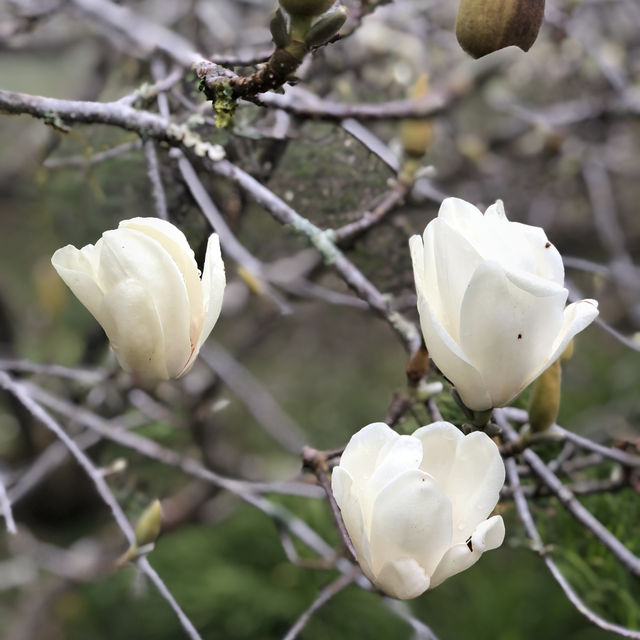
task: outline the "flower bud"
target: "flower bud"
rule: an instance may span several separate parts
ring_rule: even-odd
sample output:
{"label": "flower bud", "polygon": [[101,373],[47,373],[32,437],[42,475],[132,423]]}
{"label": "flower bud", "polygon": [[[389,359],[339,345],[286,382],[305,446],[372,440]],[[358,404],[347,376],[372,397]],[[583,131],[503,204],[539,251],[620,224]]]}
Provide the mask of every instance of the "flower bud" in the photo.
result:
{"label": "flower bud", "polygon": [[311,26],[304,39],[305,43],[308,47],[316,47],[324,44],[336,35],[345,22],[347,17],[347,11],[345,7],[339,7],[336,11],[329,13],[318,20]]}
{"label": "flower bud", "polygon": [[200,277],[194,254],[182,232],[169,222],[154,218],[135,218],[120,222],[118,229],[105,232],[95,245],[87,245],[80,250],[70,245],[56,251],[52,258],[52,264],[60,276],[103,327],[121,366],[143,383],[180,377],[192,367],[202,344],[212,330],[220,313],[225,283],[225,274],[217,234],[209,236],[202,277]]}
{"label": "flower bud", "polygon": [[554,423],[557,418],[560,404],[561,394],[561,367],[560,358],[543,372],[533,384],[532,392],[529,404],[529,421],[531,432],[535,433],[543,431],[549,428]]}
{"label": "flower bud", "polygon": [[335,0],[279,0],[281,7],[288,13],[293,16],[318,16],[327,11],[335,2]]}
{"label": "flower bud", "polygon": [[456,36],[462,48],[474,58],[478,58],[508,46],[515,45],[527,52],[536,39],[544,17],[544,0],[461,0],[456,21]]}

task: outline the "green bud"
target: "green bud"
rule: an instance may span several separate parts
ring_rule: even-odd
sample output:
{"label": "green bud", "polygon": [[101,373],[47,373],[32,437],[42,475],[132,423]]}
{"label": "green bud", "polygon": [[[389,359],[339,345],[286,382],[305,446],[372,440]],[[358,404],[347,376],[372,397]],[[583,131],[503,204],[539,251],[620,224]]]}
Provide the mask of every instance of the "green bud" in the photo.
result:
{"label": "green bud", "polygon": [[289,43],[289,35],[285,18],[281,10],[277,9],[270,22],[270,29],[273,42],[277,48],[283,48]]}
{"label": "green bud", "polygon": [[154,543],[160,534],[162,522],[162,512],[160,500],[155,500],[152,504],[148,506],[139,519],[135,528],[136,543],[140,547]]}
{"label": "green bud", "polygon": [[456,36],[462,48],[474,58],[479,58],[490,53],[511,45],[517,46],[527,52],[536,39],[544,17],[544,0],[461,0],[456,21]]}
{"label": "green bud", "polygon": [[334,4],[335,0],[279,0],[281,7],[288,13],[293,16],[318,16],[327,11]]}
{"label": "green bud", "polygon": [[[401,121],[399,129],[400,137],[404,151],[408,156],[416,158],[422,158],[433,141],[433,125],[430,119],[426,118],[420,119],[408,119]],[[423,98],[427,95],[429,87],[428,78],[426,75],[421,75],[417,80],[411,92],[411,98],[417,100]]]}
{"label": "green bud", "polygon": [[561,370],[560,359],[558,359],[534,381],[529,404],[529,422],[532,433],[537,433],[547,430],[555,421],[558,415],[561,395]]}
{"label": "green bud", "polygon": [[335,11],[324,16],[314,23],[306,34],[304,39],[305,43],[308,47],[314,47],[322,45],[336,35],[345,22],[347,17],[347,12],[346,8],[341,6]]}

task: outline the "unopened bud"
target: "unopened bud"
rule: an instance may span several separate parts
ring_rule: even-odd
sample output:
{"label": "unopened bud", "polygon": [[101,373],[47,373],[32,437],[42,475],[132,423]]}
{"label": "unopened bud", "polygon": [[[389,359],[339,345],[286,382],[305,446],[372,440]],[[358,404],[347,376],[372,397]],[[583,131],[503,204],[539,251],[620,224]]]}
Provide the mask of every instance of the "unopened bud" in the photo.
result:
{"label": "unopened bud", "polygon": [[335,2],[335,0],[279,0],[281,7],[288,13],[293,16],[318,16],[327,11]]}
{"label": "unopened bud", "polygon": [[324,44],[336,35],[345,22],[347,17],[347,12],[346,8],[341,6],[337,10],[322,17],[313,24],[305,36],[305,44],[310,47],[316,47]]}
{"label": "unopened bud", "polygon": [[544,0],[461,0],[456,22],[456,36],[462,48],[474,58],[478,58],[508,46],[515,45],[527,52],[536,39],[544,17]]}
{"label": "unopened bud", "polygon": [[135,528],[136,544],[140,547],[154,543],[160,534],[162,522],[162,512],[160,500],[155,500],[143,513],[137,523]]}
{"label": "unopened bud", "polygon": [[270,30],[274,44],[278,48],[283,48],[288,44],[290,39],[285,18],[281,10],[278,8],[272,17],[270,24]]}
{"label": "unopened bud", "polygon": [[553,425],[558,415],[561,395],[561,370],[560,359],[558,359],[547,369],[534,382],[529,404],[529,418],[530,428],[532,433],[538,433],[546,430]]}

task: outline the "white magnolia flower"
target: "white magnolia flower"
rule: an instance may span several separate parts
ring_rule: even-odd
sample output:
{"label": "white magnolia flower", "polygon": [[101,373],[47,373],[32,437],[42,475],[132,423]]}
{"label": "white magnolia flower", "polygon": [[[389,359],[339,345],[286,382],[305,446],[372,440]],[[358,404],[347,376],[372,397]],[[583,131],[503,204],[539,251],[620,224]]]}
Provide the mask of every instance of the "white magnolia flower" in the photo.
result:
{"label": "white magnolia flower", "polygon": [[505,476],[504,466],[496,444],[484,432],[474,432],[465,436],[449,422],[437,422],[419,429],[412,436],[400,436],[383,422],[367,425],[352,437],[332,475],[332,489],[363,572],[372,582],[389,595],[402,599],[413,598],[473,565],[485,551],[499,547],[503,542],[505,530],[501,516],[487,517],[495,507]]}
{"label": "white magnolia flower", "polygon": [[210,333],[220,314],[225,284],[225,276],[218,237],[215,233],[209,237],[203,272],[201,280],[193,252],[183,233],[169,222],[155,218],[136,218],[120,222],[118,229],[105,232],[95,245],[87,245],[80,250],[70,245],[57,250],[52,258],[52,264],[60,276],[103,327],[119,362],[124,369],[145,381],[174,378],[185,374],[193,364],[204,341]]}
{"label": "white magnolia flower", "polygon": [[560,254],[549,241],[541,228],[508,221],[501,200],[489,207],[484,215],[474,206],[460,199],[449,198],[442,203],[438,216],[427,225],[423,237],[412,236],[410,243],[421,325],[426,345],[435,363],[456,388],[466,406],[479,411],[506,405],[560,356],[572,338],[592,322],[598,313],[596,300],[583,300],[565,307],[568,292],[564,285],[564,269]]}

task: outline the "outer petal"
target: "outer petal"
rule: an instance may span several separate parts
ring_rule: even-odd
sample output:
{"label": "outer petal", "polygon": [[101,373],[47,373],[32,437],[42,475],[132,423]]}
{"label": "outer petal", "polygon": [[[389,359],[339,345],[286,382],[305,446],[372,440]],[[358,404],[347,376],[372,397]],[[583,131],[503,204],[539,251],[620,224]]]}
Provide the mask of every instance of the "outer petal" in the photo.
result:
{"label": "outer petal", "polygon": [[224,264],[222,258],[218,234],[211,234],[208,241],[201,283],[197,283],[201,290],[201,296],[203,307],[203,320],[200,333],[193,344],[194,349],[183,371],[180,375],[184,375],[192,366],[202,345],[211,332],[217,321],[221,312],[226,281]]}
{"label": "outer petal", "polygon": [[370,550],[373,569],[377,577],[386,563],[412,557],[424,570],[427,575],[431,574],[451,542],[452,521],[451,516],[451,505],[448,499],[429,475],[417,469],[406,471],[387,484],[374,501],[370,537]]}
{"label": "outer petal", "polygon": [[504,539],[505,532],[503,520],[500,516],[493,516],[479,525],[471,536],[470,545],[465,542],[452,546],[445,554],[431,577],[431,588],[436,587],[448,578],[468,568],[477,562],[484,551],[494,549],[500,546]]}
{"label": "outer petal", "polygon": [[[441,311],[437,316],[440,322],[454,341],[459,343],[459,328],[461,303],[469,282],[483,258],[469,236],[465,232],[449,225],[443,218],[439,217],[430,224],[425,232],[425,244],[432,242],[433,248]],[[434,234],[432,241],[426,237],[430,233]]]}
{"label": "outer petal", "polygon": [[384,565],[374,581],[377,586],[390,596],[400,599],[409,599],[417,597],[426,591],[430,585],[430,578],[416,561],[411,558],[405,558],[390,562]]}
{"label": "outer petal", "polygon": [[468,407],[479,410],[491,408],[492,400],[477,369],[473,366],[460,347],[447,332],[435,316],[429,302],[422,296],[418,294],[418,307],[422,331],[427,348],[436,365],[440,368],[444,375],[454,384],[465,400]]}
{"label": "outer petal", "polygon": [[194,254],[183,233],[171,223],[158,218],[145,218],[139,217],[123,221],[119,225],[120,229],[130,229],[141,232],[157,241],[168,253],[174,261],[183,277],[189,299],[190,311],[190,338],[192,346],[197,345],[202,331],[204,319],[203,292],[198,269]]}
{"label": "outer petal", "polygon": [[103,326],[118,360],[123,369],[134,374],[147,381],[170,378],[166,366],[163,329],[156,308],[149,292],[140,282],[134,279],[125,279],[109,290],[105,296],[99,313]]}
{"label": "outer petal", "polygon": [[103,289],[107,292],[116,287],[124,280],[135,279],[148,293],[153,303],[162,327],[167,371],[170,377],[175,377],[182,371],[191,353],[190,332],[190,305],[183,277],[172,257],[158,242],[147,235],[135,230],[123,228],[113,231],[108,231],[103,234],[103,246],[99,270],[99,279]]}
{"label": "outer petal", "polygon": [[447,484],[443,489],[451,501],[453,510],[453,543],[464,542],[474,530],[493,510],[499,499],[499,493],[504,483],[505,475],[504,464],[498,448],[494,442],[484,432],[472,432],[459,440],[454,463]]}
{"label": "outer petal", "polygon": [[358,497],[358,493],[353,487],[354,478],[341,466],[333,468],[332,477],[332,492],[341,511],[341,515],[350,538],[354,546],[359,561],[366,575],[373,580],[373,571],[371,566],[368,541],[366,537],[361,503]]}
{"label": "outer petal", "polygon": [[555,339],[551,348],[551,354],[542,364],[539,369],[535,370],[525,384],[525,386],[534,380],[556,360],[560,357],[570,341],[575,335],[587,327],[599,314],[597,301],[592,299],[587,299],[570,304],[564,309],[562,326]]}
{"label": "outer petal", "polygon": [[506,273],[497,262],[487,261],[478,268],[469,285],[462,302],[460,322],[460,341],[465,354],[479,372],[491,398],[489,406],[477,406],[464,387],[458,389],[463,400],[470,408],[479,409],[504,406],[522,390],[531,376],[547,359],[550,347],[559,331],[562,324],[562,313],[568,290],[538,278]]}
{"label": "outer petal", "polygon": [[564,281],[564,267],[561,256],[556,247],[549,242],[545,232],[542,228],[514,222],[509,224],[514,226],[522,236],[527,239],[531,253],[535,262],[535,274],[559,285],[563,287]]}
{"label": "outer petal", "polygon": [[421,441],[423,453],[420,469],[432,476],[444,493],[448,495],[449,479],[456,459],[456,455],[460,442],[464,437],[461,431],[453,425],[447,422],[441,421],[419,428],[412,435]]}
{"label": "outer petal", "polygon": [[385,423],[378,422],[367,425],[352,436],[341,457],[339,466],[348,471],[352,478],[356,478],[359,485],[366,483],[374,472],[377,458],[380,451],[388,442],[396,440],[400,436]]}
{"label": "outer petal", "polygon": [[67,245],[54,253],[51,260],[53,266],[57,272],[74,294],[96,319],[101,323],[100,310],[103,293],[97,281],[97,276],[94,259],[99,248],[89,245],[80,250],[71,245]]}
{"label": "outer petal", "polygon": [[479,523],[491,513],[498,501],[500,489],[504,483],[505,473],[504,465],[497,446],[487,435],[481,432],[475,432],[465,436],[459,429],[447,422],[437,422],[419,429],[412,435],[421,440],[424,452],[420,469],[430,474],[452,503],[453,543],[462,542],[468,538]]}

